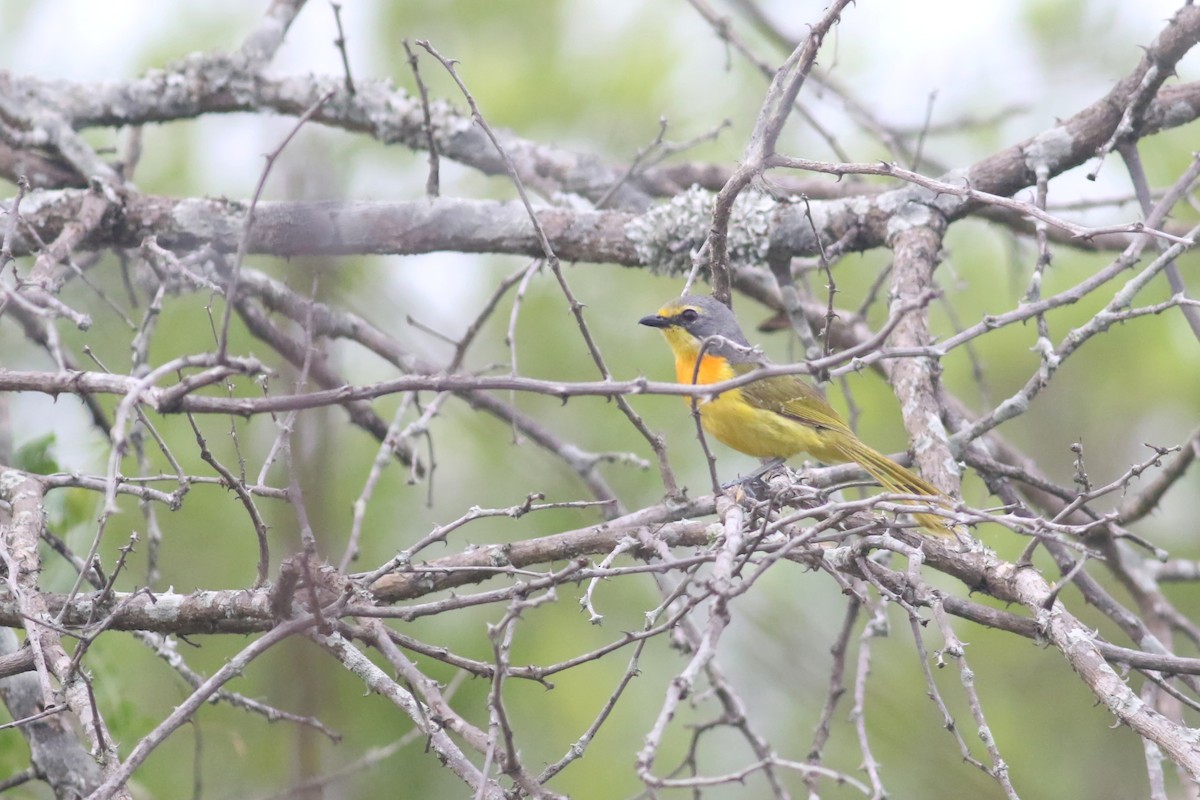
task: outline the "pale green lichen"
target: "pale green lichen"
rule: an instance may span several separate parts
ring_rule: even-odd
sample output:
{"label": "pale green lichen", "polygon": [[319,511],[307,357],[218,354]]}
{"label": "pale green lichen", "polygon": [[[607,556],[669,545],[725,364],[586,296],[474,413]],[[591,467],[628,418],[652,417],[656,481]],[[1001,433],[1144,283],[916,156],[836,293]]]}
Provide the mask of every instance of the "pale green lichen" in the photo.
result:
{"label": "pale green lichen", "polygon": [[[702,247],[710,231],[715,194],[697,187],[693,187],[627,224],[625,230],[627,237],[634,244],[639,260],[658,274],[683,274],[692,270],[694,253]],[[770,235],[779,205],[770,195],[749,188],[734,200],[727,237],[727,249],[731,266],[760,265],[765,261],[770,243]]]}
{"label": "pale green lichen", "polygon": [[15,470],[5,470],[0,476],[0,496],[9,497],[13,491],[23,483],[26,477],[22,472]]}
{"label": "pale green lichen", "polygon": [[1075,146],[1074,138],[1065,127],[1059,126],[1043,132],[1036,136],[1022,148],[1027,168],[1034,172],[1043,165],[1049,166],[1058,165],[1068,158],[1073,151]]}

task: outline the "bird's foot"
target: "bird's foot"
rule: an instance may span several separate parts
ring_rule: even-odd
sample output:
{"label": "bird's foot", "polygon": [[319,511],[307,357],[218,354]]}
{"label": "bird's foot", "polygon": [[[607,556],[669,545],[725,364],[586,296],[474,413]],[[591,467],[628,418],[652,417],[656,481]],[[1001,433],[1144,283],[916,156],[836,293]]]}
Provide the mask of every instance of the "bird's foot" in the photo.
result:
{"label": "bird's foot", "polygon": [[765,462],[758,468],[747,476],[741,477],[721,485],[721,490],[726,491],[736,488],[740,488],[752,496],[757,496],[758,490],[766,488],[765,476],[783,464],[786,459],[776,458]]}

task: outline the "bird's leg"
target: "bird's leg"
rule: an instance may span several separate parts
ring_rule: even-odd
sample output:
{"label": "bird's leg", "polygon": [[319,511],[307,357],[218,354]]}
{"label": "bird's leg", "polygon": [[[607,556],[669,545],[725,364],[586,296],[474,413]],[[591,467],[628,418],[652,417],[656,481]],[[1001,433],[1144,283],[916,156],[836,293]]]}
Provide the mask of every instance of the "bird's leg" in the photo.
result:
{"label": "bird's leg", "polygon": [[763,464],[753,472],[746,476],[724,484],[721,487],[724,491],[737,486],[745,486],[760,481],[762,477],[784,463],[786,459],[782,458],[775,458],[763,462]]}
{"label": "bird's leg", "polygon": [[752,480],[761,478],[772,471],[785,463],[786,459],[781,457],[764,460],[760,467],[749,476],[748,480]]}

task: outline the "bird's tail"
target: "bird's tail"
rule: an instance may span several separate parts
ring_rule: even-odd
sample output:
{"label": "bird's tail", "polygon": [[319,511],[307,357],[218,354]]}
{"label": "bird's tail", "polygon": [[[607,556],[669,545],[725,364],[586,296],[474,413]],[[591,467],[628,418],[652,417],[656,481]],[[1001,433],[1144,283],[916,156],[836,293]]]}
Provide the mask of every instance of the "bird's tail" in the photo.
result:
{"label": "bird's tail", "polygon": [[[949,498],[925,480],[886,457],[851,435],[838,436],[833,448],[847,459],[860,465],[887,490],[896,494],[925,495],[935,498],[934,502],[940,506],[949,507]],[[949,518],[927,513],[914,513],[913,517],[931,534],[941,537],[955,537],[953,523]]]}

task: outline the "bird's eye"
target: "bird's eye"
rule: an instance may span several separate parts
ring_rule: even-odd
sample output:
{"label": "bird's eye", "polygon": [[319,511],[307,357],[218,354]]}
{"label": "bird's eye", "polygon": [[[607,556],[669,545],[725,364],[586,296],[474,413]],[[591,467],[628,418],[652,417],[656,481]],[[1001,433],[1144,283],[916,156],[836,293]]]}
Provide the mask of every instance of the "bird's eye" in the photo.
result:
{"label": "bird's eye", "polygon": [[679,316],[682,321],[689,324],[695,322],[698,318],[698,313],[695,309],[687,308],[682,311]]}

